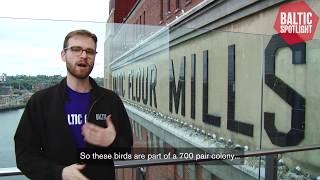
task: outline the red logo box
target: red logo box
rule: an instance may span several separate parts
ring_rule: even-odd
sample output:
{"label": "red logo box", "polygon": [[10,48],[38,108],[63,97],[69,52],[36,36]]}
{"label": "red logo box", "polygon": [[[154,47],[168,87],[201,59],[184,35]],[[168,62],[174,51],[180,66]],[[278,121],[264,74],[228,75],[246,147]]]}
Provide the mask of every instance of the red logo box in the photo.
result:
{"label": "red logo box", "polygon": [[280,6],[274,26],[275,29],[284,40],[290,45],[311,40],[313,38],[318,22],[319,17],[317,15],[303,0],[298,2],[293,2],[284,4]]}

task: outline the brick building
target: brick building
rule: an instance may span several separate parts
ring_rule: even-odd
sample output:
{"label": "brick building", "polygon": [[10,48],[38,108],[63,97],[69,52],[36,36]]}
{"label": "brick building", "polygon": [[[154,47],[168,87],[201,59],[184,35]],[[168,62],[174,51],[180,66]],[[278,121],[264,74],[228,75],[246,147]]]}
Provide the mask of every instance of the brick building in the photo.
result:
{"label": "brick building", "polygon": [[109,18],[108,22],[117,23],[124,23],[122,22],[126,19],[125,18],[132,8],[137,1],[138,0],[110,0],[109,3]]}
{"label": "brick building", "polygon": [[192,8],[204,0],[132,0],[123,2],[120,0],[111,0],[109,6],[109,14],[110,14],[108,22],[120,23],[135,24],[158,25],[164,26],[178,18],[180,16],[187,12]]}

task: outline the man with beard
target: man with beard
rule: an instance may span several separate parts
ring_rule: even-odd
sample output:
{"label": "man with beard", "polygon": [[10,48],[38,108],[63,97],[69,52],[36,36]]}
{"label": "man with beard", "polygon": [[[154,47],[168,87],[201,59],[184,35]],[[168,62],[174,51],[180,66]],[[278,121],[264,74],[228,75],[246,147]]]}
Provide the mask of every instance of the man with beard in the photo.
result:
{"label": "man with beard", "polygon": [[65,38],[61,55],[62,60],[66,63],[67,71],[67,76],[58,84],[54,86],[40,91],[34,94],[27,103],[14,137],[17,167],[30,179],[61,179],[65,180],[72,179],[92,179],[96,180],[101,179],[114,179],[114,171],[113,160],[110,164],[105,162],[84,164],[80,162],[79,152],[85,149],[91,152],[110,152],[114,149],[124,152],[129,153],[133,143],[131,126],[127,114],[120,98],[113,92],[100,87],[96,83],[89,75],[94,67],[96,53],[97,39],[96,35],[86,30],[77,30],[69,33]]}

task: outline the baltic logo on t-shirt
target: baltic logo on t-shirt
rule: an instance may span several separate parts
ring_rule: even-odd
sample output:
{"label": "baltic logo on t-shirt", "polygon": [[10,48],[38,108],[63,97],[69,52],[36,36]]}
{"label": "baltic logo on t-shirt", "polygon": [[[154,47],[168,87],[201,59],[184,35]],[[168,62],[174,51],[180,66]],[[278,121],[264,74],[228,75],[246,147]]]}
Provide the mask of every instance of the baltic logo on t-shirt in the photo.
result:
{"label": "baltic logo on t-shirt", "polygon": [[84,116],[81,114],[67,114],[67,120],[69,125],[81,125],[83,124],[83,120],[85,124],[87,120],[87,115],[84,115]]}

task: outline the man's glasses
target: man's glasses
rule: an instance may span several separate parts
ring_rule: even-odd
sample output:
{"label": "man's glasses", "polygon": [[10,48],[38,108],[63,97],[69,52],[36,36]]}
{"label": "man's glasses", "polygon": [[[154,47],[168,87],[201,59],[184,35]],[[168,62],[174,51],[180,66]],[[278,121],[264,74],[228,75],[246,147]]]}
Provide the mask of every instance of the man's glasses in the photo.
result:
{"label": "man's glasses", "polygon": [[84,49],[80,46],[70,46],[72,47],[64,48],[64,51],[71,50],[71,52],[75,55],[80,56],[83,52],[84,50],[88,56],[94,56],[99,52],[97,52],[93,49],[90,48]]}

